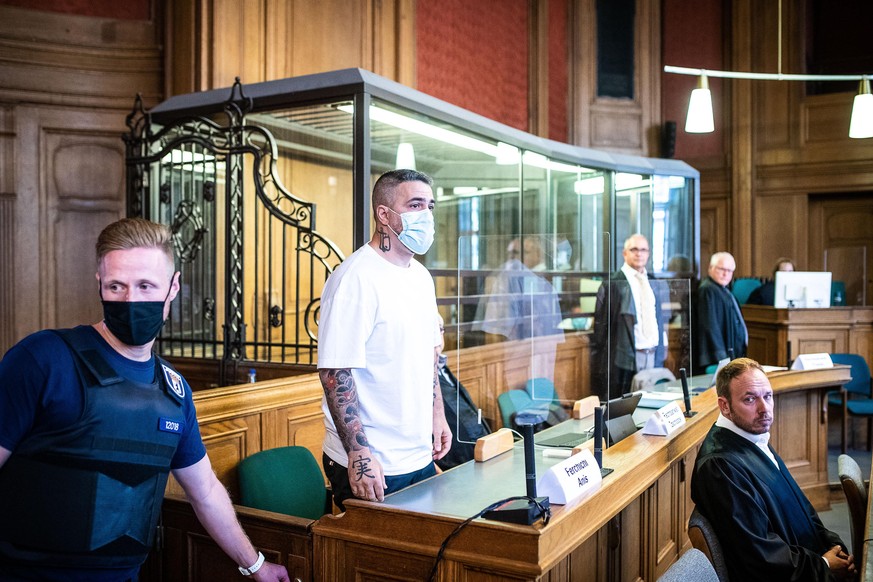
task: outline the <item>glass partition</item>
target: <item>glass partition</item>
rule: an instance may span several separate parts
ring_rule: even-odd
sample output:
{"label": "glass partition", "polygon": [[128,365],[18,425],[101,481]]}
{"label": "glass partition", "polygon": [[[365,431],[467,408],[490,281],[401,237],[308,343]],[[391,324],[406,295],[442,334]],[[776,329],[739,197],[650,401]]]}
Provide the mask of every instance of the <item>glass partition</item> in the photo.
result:
{"label": "glass partition", "polygon": [[[621,244],[630,233],[641,232],[651,242],[652,254],[647,269],[658,277],[695,277],[698,259],[699,172],[682,162],[598,151],[544,139],[501,124],[358,68],[170,97],[148,112],[136,108],[128,120],[128,213],[171,224],[191,258],[183,267],[183,293],[159,341],[160,353],[221,358],[230,375],[236,374],[243,359],[313,366],[317,360],[317,331],[320,293],[327,275],[347,256],[369,240],[373,229],[370,197],[375,180],[385,171],[402,167],[420,170],[434,178],[436,241],[427,254],[418,258],[434,276],[440,310],[446,322],[446,350],[486,345],[485,330],[461,329],[475,319],[478,306],[467,298],[483,292],[486,275],[504,263],[511,240],[537,235],[544,250],[536,266],[558,295],[563,317],[573,326],[590,324],[596,284],[621,267]],[[458,272],[470,269],[477,274],[458,278]]]}
{"label": "glass partition", "polygon": [[[593,435],[593,412],[587,418],[571,419],[575,403],[588,397],[603,407],[607,445],[620,440],[613,418],[630,414],[630,434],[642,426],[655,404],[666,404],[671,399],[683,401],[678,369],[691,370],[690,279],[650,279],[657,329],[657,345],[641,354],[634,350],[628,333],[633,335],[636,309],[627,278],[620,272],[593,273],[567,267],[566,235],[513,233],[508,235],[459,237],[455,286],[460,290],[454,308],[459,344],[466,349],[454,350],[447,364],[457,378],[481,377],[474,402],[496,397],[499,417],[495,425],[517,429],[520,415],[542,433],[544,446],[569,434]],[[598,245],[605,249],[613,248],[610,233],[604,233]],[[640,392],[638,399],[622,398]],[[693,383],[709,385],[706,378]],[[640,365],[649,369],[635,374]]]}

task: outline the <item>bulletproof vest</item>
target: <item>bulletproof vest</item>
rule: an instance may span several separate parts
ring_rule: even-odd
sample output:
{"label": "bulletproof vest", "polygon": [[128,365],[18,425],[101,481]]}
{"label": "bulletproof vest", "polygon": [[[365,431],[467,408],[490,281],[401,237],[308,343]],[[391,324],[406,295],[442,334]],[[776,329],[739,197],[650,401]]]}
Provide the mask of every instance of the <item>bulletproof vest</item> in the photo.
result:
{"label": "bulletproof vest", "polygon": [[142,384],[120,377],[101,355],[97,339],[84,328],[56,331],[71,348],[81,387],[83,404],[81,415],[75,423],[59,429],[33,432],[24,438],[0,470],[0,557],[61,567],[94,568],[134,567],[144,561],[152,545],[171,463],[184,429],[184,385],[178,373],[156,355],[156,383]]}

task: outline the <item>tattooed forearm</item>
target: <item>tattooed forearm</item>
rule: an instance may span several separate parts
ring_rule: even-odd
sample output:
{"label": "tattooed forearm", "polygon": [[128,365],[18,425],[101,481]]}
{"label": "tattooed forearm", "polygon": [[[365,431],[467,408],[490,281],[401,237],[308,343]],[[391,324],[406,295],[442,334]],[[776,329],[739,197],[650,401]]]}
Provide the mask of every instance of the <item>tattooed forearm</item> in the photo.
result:
{"label": "tattooed forearm", "polygon": [[326,401],[339,436],[347,452],[358,450],[369,446],[359,415],[357,391],[352,374],[349,369],[319,369],[319,376],[326,395]]}

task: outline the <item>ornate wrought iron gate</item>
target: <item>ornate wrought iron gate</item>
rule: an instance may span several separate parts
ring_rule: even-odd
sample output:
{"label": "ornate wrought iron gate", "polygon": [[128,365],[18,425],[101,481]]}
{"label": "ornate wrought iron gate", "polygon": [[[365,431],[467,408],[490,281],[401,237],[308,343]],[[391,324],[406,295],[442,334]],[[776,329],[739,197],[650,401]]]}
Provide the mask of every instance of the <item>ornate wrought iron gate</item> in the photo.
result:
{"label": "ornate wrought iron gate", "polygon": [[160,126],[154,123],[139,98],[127,120],[126,148],[128,216],[138,216],[171,226],[181,273],[181,290],[157,344],[159,354],[221,360],[219,383],[225,384],[237,377],[236,368],[244,361],[274,362],[315,366],[318,310],[322,284],[344,257],[336,245],[316,231],[316,206],[291,194],[283,185],[276,167],[279,157],[276,141],[268,129],[246,122],[251,103],[237,80],[220,116],[191,118]]}

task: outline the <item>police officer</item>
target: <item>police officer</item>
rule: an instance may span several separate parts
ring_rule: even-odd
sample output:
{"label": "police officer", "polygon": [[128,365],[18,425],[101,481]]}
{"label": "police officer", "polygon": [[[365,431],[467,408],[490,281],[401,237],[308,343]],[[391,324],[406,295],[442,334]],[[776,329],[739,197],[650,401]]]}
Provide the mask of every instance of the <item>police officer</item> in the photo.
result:
{"label": "police officer", "polygon": [[200,435],[190,389],[180,374],[151,350],[179,288],[179,273],[174,271],[172,235],[166,227],[140,219],[123,219],[105,227],[97,242],[97,279],[104,317],[97,324],[64,330],[45,330],[31,335],[12,347],[0,363],[0,579],[118,581],[135,580],[153,542],[169,471],[183,487],[201,522],[222,549],[240,566],[240,572],[260,581],[288,579],[284,566],[264,562],[264,556],[252,546],[239,524],[226,491],[214,475]]}

